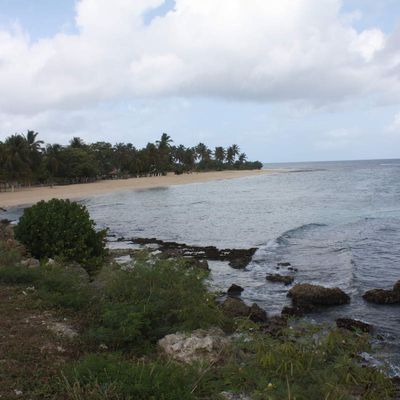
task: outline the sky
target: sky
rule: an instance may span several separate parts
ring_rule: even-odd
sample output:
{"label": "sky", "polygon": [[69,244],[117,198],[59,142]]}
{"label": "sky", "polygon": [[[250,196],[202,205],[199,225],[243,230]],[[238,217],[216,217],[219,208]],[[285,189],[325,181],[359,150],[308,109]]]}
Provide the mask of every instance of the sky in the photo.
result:
{"label": "sky", "polygon": [[66,144],[75,135],[88,141],[130,142],[139,147],[167,132],[176,142],[191,146],[201,141],[211,146],[237,144],[250,158],[268,162],[400,158],[400,0],[152,0],[0,0],[0,141],[14,133],[34,129],[45,141]]}

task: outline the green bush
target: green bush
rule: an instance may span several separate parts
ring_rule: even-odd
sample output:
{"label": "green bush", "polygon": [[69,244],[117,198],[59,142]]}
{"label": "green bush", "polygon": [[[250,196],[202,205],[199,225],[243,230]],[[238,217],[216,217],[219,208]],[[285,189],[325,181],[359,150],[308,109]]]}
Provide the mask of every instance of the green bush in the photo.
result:
{"label": "green bush", "polygon": [[28,268],[24,266],[15,265],[11,266],[5,266],[0,267],[0,283],[5,284],[33,284],[37,282],[40,278],[40,272],[38,269]]}
{"label": "green bush", "polygon": [[41,300],[52,307],[63,308],[68,308],[76,310],[81,310],[90,306],[93,299],[91,288],[87,280],[83,279],[74,269],[69,269],[62,265],[56,265],[52,266],[44,266],[40,267],[40,278],[36,281],[37,292]]}
{"label": "green bush", "polygon": [[[87,400],[91,399],[102,400],[122,400],[126,399],[145,400],[193,400],[199,398],[196,393],[205,387],[204,383],[208,377],[196,368],[162,360],[149,362],[123,359],[119,354],[110,354],[108,355],[88,355],[83,359],[64,370],[64,392],[70,394],[70,398],[77,400]],[[202,385],[198,384],[201,377]]]}
{"label": "green bush", "polygon": [[118,348],[125,347],[139,347],[143,350],[147,345],[155,343],[159,339],[167,334],[179,331],[189,331],[195,329],[222,325],[225,320],[214,300],[213,294],[209,293],[204,282],[206,274],[197,268],[189,268],[178,260],[145,260],[137,261],[132,271],[114,270],[106,279],[105,295],[100,313],[90,334],[96,340]]}
{"label": "green bush", "polygon": [[24,210],[24,213],[15,229],[15,235],[18,240],[25,245],[33,256],[39,259],[45,257],[51,258],[59,257],[67,261],[75,261],[81,264],[90,274],[98,269],[105,255],[105,240],[106,230],[96,232],[94,223],[90,218],[87,209],[83,205],[65,200],[54,199],[47,202],[42,201],[31,207]]}

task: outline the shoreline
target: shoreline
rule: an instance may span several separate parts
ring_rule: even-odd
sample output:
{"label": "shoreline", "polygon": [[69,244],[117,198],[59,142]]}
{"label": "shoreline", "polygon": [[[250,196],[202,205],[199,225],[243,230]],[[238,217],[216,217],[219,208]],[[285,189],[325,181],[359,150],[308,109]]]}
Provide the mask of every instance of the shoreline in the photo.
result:
{"label": "shoreline", "polygon": [[96,181],[97,182],[48,187],[35,187],[23,189],[15,192],[0,192],[0,207],[6,208],[10,208],[30,205],[42,200],[46,201],[55,198],[75,200],[108,193],[126,190],[142,190],[160,187],[200,183],[218,180],[227,180],[251,176],[256,176],[283,171],[277,170],[263,170],[234,170],[222,171],[196,172],[188,174],[176,175],[171,173],[165,176],[146,177]]}

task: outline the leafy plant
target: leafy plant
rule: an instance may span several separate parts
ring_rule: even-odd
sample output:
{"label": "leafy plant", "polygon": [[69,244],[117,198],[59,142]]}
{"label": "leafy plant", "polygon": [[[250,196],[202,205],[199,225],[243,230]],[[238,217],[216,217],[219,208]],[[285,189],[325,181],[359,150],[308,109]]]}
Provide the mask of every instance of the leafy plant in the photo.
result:
{"label": "leafy plant", "polygon": [[24,213],[15,229],[16,238],[25,245],[33,256],[39,258],[46,257],[50,258],[59,257],[68,261],[75,261],[81,264],[89,273],[93,273],[97,270],[105,255],[105,241],[106,229],[96,232],[94,223],[90,218],[86,207],[77,203],[67,200],[53,199],[47,202],[42,201],[31,207],[24,210]]}
{"label": "leafy plant", "polygon": [[224,317],[214,301],[214,296],[208,292],[204,280],[206,274],[199,269],[186,267],[180,260],[165,260],[157,259],[148,261],[144,259],[136,262],[132,271],[114,270],[106,277],[108,281],[101,311],[91,332],[92,338],[117,348],[124,347],[139,347],[143,348],[148,344],[153,343],[167,334],[224,324]]}

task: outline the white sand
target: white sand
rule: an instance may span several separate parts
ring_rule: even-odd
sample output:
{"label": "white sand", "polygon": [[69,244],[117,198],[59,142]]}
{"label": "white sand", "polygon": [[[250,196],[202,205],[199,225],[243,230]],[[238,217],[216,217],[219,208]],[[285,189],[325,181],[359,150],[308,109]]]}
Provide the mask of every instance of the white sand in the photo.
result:
{"label": "white sand", "polygon": [[249,171],[222,171],[186,174],[179,175],[169,174],[165,176],[136,178],[98,181],[93,183],[78,184],[62,186],[46,187],[35,187],[14,192],[4,192],[0,193],[0,207],[6,208],[10,207],[33,204],[41,200],[49,200],[53,198],[72,199],[81,199],[101,194],[130,189],[144,189],[186,184],[216,180],[232,179],[249,176],[255,176],[278,171],[270,170],[251,170]]}

